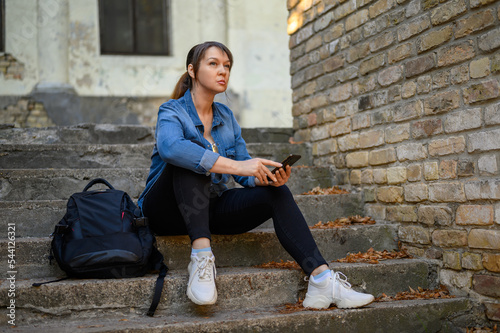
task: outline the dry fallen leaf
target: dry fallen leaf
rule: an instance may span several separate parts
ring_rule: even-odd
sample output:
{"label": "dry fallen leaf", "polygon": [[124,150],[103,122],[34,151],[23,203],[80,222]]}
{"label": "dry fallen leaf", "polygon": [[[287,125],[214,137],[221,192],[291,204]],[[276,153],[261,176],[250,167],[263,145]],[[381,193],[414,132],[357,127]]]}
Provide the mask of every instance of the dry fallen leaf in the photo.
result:
{"label": "dry fallen leaf", "polygon": [[293,137],[290,137],[288,141],[290,144],[301,144],[305,141],[295,141]]}
{"label": "dry fallen leaf", "polygon": [[426,299],[449,298],[453,298],[456,296],[450,295],[445,285],[441,285],[438,289],[430,290],[419,287],[415,290],[409,287],[410,291],[408,292],[400,292],[394,296],[387,296],[385,293],[375,299],[375,301],[380,302],[390,301],[407,300]]}
{"label": "dry fallen leaf", "polygon": [[304,195],[323,195],[342,194],[348,194],[349,192],[336,186],[334,186],[330,188],[320,188],[319,186],[314,188],[310,191],[301,194]]}
{"label": "dry fallen leaf", "polygon": [[490,333],[488,332],[496,333],[498,332],[497,325],[494,325],[493,328],[485,327],[480,328],[478,327],[469,328],[468,326],[466,329],[466,333]]}
{"label": "dry fallen leaf", "polygon": [[282,260],[280,260],[280,262],[271,261],[271,262],[258,265],[257,265],[253,267],[260,268],[270,268],[289,269],[300,269],[300,266],[294,261],[287,260],[286,262]]}
{"label": "dry fallen leaf", "polygon": [[385,250],[381,251],[376,251],[371,247],[367,252],[363,253],[359,252],[354,254],[349,254],[344,258],[336,260],[337,262],[350,263],[357,263],[361,262],[366,263],[377,264],[380,262],[378,261],[396,259],[411,258],[411,257],[404,248],[399,251],[394,250],[390,251]]}
{"label": "dry fallen leaf", "polygon": [[354,224],[374,224],[377,222],[368,216],[364,217],[358,215],[346,217],[339,218],[333,221],[323,222],[321,221],[310,227],[312,229],[328,229],[332,228],[345,227]]}

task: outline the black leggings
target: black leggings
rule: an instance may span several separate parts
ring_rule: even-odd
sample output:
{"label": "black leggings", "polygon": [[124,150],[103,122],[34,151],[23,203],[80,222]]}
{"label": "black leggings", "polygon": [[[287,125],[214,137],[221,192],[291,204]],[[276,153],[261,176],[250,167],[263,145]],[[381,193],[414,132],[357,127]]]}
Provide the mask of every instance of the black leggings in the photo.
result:
{"label": "black leggings", "polygon": [[149,218],[152,230],[159,235],[189,235],[191,241],[204,237],[211,239],[211,234],[221,234],[226,235],[244,233],[260,225],[272,217],[276,234],[281,244],[308,275],[316,268],[326,262],[320,253],[304,218],[295,202],[292,194],[286,185],[278,187],[268,186],[259,186],[252,188],[236,188],[225,191],[220,197],[210,193],[211,177],[168,164],[158,180],[144,198],[143,207],[144,215]]}

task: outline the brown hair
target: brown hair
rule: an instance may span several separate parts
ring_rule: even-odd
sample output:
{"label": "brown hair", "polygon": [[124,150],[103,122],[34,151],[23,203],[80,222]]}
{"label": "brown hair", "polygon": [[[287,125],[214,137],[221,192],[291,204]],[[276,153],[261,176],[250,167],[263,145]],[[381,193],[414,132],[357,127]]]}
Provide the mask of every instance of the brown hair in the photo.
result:
{"label": "brown hair", "polygon": [[225,53],[226,53],[230,61],[230,70],[233,64],[233,57],[231,51],[223,44],[218,42],[212,41],[208,41],[203,43],[195,45],[188,53],[186,61],[186,71],[181,77],[177,83],[171,96],[171,99],[178,99],[182,97],[188,89],[192,89],[193,85],[192,79],[189,75],[187,71],[188,65],[192,63],[195,76],[198,71],[200,63],[204,56],[207,49],[211,47],[216,47]]}

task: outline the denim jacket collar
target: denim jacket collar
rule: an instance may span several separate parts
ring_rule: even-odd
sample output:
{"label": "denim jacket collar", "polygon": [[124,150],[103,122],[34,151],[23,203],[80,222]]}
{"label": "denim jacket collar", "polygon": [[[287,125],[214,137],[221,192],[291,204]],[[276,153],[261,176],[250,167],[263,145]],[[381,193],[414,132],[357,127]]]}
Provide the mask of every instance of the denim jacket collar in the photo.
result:
{"label": "denim jacket collar", "polygon": [[[200,119],[196,109],[193,102],[190,90],[189,88],[183,96],[184,100],[186,109],[193,122],[196,127],[201,126],[203,127],[203,124]],[[224,123],[221,116],[220,112],[216,104],[212,102],[213,118],[212,128],[219,125],[223,125]]]}

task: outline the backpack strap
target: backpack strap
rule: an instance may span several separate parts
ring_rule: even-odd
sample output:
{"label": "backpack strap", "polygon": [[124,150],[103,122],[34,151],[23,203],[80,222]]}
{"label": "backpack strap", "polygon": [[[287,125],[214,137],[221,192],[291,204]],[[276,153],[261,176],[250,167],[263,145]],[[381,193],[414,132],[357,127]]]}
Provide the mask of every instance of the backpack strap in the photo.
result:
{"label": "backpack strap", "polygon": [[[154,240],[152,251],[150,257],[151,269],[160,271],[156,280],[153,298],[149,309],[147,312],[147,316],[153,317],[160,301],[164,284],[164,280],[169,269],[167,265],[165,265],[163,255],[159,251],[155,245],[156,241]],[[134,226],[138,228],[144,228],[148,230],[149,223],[148,218],[143,216],[142,211],[137,207],[134,212],[135,217],[133,221]]]}
{"label": "backpack strap", "polygon": [[165,277],[168,271],[168,268],[162,261],[160,271],[158,277],[156,281],[153,299],[150,307],[147,313],[147,316],[153,317],[155,313],[157,307],[160,301],[163,288],[164,282]]}
{"label": "backpack strap", "polygon": [[68,225],[58,224],[55,227],[54,232],[50,235],[51,237],[57,234],[64,234],[68,232],[70,228]]}
{"label": "backpack strap", "polygon": [[87,184],[84,189],[83,192],[87,191],[89,188],[98,183],[99,183],[103,184],[107,186],[111,189],[114,189],[114,187],[108,182],[104,179],[102,178],[97,178],[95,179],[94,179]]}
{"label": "backpack strap", "polygon": [[45,282],[39,283],[34,283],[33,282],[32,287],[40,287],[41,285],[53,283],[58,282],[69,279],[69,277],[66,277],[58,279]]}

